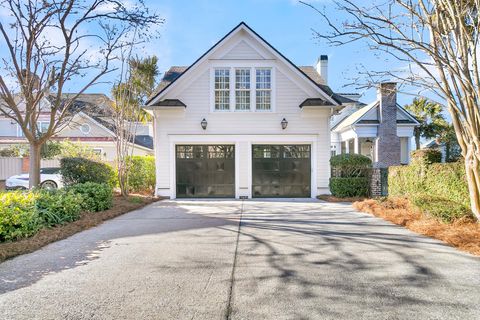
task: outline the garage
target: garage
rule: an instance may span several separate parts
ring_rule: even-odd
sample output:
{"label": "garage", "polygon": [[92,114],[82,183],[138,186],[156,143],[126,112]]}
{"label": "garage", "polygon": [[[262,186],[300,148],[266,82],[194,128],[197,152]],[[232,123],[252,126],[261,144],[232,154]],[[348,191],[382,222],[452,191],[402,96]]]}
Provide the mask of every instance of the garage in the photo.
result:
{"label": "garage", "polygon": [[197,198],[212,197],[216,198],[227,197],[235,197],[235,150],[234,145],[176,145],[176,196],[179,198],[189,198],[193,197]]}
{"label": "garage", "polygon": [[252,197],[311,197],[311,145],[252,145]]}

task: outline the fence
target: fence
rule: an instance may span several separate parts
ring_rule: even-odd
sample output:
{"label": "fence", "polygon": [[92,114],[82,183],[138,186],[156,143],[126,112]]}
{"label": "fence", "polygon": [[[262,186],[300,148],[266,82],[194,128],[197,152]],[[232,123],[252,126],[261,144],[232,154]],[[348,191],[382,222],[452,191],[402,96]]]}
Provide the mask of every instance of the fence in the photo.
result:
{"label": "fence", "polygon": [[[29,169],[29,158],[11,157],[0,157],[0,180],[4,180],[11,176],[23,173],[27,173]],[[60,164],[58,159],[53,159],[49,160],[41,160],[41,167],[59,167]]]}

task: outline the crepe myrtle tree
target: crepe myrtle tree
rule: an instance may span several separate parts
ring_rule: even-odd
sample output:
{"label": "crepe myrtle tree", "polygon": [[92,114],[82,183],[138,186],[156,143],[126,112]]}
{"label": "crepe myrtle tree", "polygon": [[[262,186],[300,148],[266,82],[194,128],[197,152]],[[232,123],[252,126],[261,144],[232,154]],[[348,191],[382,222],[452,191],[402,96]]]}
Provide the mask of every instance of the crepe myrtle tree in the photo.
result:
{"label": "crepe myrtle tree", "polygon": [[[151,28],[164,22],[157,14],[150,12],[141,0],[120,1],[108,0],[51,0],[47,1],[19,0],[1,0],[2,14],[0,22],[0,41],[3,48],[0,52],[0,115],[9,118],[18,124],[29,144],[30,152],[30,187],[38,186],[40,181],[40,154],[41,146],[64,127],[72,117],[72,105],[76,98],[92,86],[99,83],[104,76],[118,69],[115,65],[118,51],[131,44],[130,34],[134,31],[137,35],[136,40],[151,33]],[[65,96],[66,88],[75,88],[76,94]],[[39,119],[45,121],[41,127],[37,124]]]}
{"label": "crepe myrtle tree", "polygon": [[480,72],[478,60],[479,55],[480,25],[479,12],[480,0],[379,0],[369,1],[333,0],[334,5],[345,19],[335,20],[338,15],[332,15],[310,4],[303,3],[316,10],[327,26],[324,31],[314,31],[317,38],[334,45],[342,45],[353,42],[360,41],[367,43],[372,51],[388,55],[404,65],[403,70],[396,72],[389,70],[364,73],[372,80],[392,79],[405,86],[418,88],[420,94],[437,96],[445,105],[451,117],[456,136],[464,159],[472,213],[480,220],[480,111],[479,107],[480,97]]}

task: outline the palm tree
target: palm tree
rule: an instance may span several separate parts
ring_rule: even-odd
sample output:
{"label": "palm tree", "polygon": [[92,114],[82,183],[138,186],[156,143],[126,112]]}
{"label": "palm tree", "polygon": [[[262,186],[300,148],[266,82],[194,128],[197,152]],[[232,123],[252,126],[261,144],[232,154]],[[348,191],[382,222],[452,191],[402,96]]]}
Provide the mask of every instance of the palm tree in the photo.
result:
{"label": "palm tree", "polygon": [[437,137],[441,132],[443,127],[442,124],[446,122],[442,113],[442,106],[425,98],[415,98],[411,104],[405,106],[405,109],[414,115],[420,124],[419,126],[415,127],[414,132],[415,141],[417,150],[420,149],[420,141],[422,137],[427,139],[431,139]]}

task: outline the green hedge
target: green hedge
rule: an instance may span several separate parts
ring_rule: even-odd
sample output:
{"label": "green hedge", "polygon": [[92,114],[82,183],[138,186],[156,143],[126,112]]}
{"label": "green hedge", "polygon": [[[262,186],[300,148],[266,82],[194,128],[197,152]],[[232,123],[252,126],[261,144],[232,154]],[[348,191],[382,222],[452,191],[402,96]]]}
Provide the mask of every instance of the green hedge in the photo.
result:
{"label": "green hedge", "polygon": [[330,192],[337,197],[361,197],[369,195],[369,176],[372,163],[371,159],[365,156],[357,154],[342,154],[331,157],[330,162],[332,169],[332,176],[329,183]]}
{"label": "green hedge", "polygon": [[435,163],[423,165],[418,163],[407,166],[397,166],[389,168],[389,196],[406,196],[410,198],[414,204],[424,211],[447,222],[470,214],[469,212],[470,204],[468,188],[466,180],[464,164],[461,161],[456,163]]}
{"label": "green hedge", "polygon": [[84,182],[86,183],[77,184],[70,187],[68,189],[73,192],[80,195],[84,198],[82,205],[82,209],[92,212],[102,211],[111,208],[113,203],[113,195],[112,188],[108,185],[104,183],[102,184],[90,182]]}
{"label": "green hedge", "polygon": [[329,187],[332,194],[337,197],[361,197],[369,195],[369,179],[366,177],[347,177],[349,178],[341,177],[332,177],[330,180]]}
{"label": "green hedge", "polygon": [[129,185],[130,191],[135,192],[153,192],[155,185],[155,158],[152,156],[133,156],[129,158],[129,164],[130,166],[128,176]]}
{"label": "green hedge", "polygon": [[434,163],[440,163],[442,160],[442,154],[439,150],[435,149],[431,149],[427,148],[428,149],[424,149],[416,150],[411,152],[411,163],[414,164],[426,165]]}
{"label": "green hedge", "polygon": [[65,184],[70,185],[87,182],[104,183],[114,187],[116,184],[116,174],[112,167],[108,164],[83,158],[62,158],[60,162],[61,172]]}
{"label": "green hedge", "polygon": [[83,210],[98,211],[108,209],[112,204],[112,188],[106,184],[87,183],[63,189],[53,190],[16,191],[0,193],[0,242],[15,240],[33,235],[41,228],[53,226],[77,220]]}

